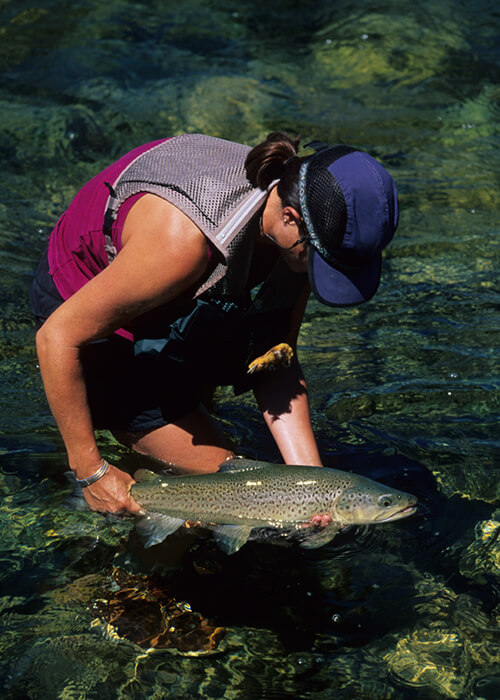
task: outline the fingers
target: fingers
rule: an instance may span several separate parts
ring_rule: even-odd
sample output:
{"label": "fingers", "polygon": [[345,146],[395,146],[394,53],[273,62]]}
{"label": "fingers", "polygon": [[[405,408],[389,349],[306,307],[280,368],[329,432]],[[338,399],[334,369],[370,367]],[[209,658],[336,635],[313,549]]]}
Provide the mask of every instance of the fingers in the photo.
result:
{"label": "fingers", "polygon": [[303,523],[302,527],[306,528],[311,527],[326,527],[332,523],[333,521],[329,513],[323,513],[322,514],[318,514],[312,517],[310,521]]}
{"label": "fingers", "polygon": [[126,510],[131,513],[135,515],[144,515],[146,511],[142,509],[130,495],[129,494],[129,499]]}
{"label": "fingers", "polygon": [[135,514],[143,514],[144,512],[131,496],[130,492],[131,486],[135,483],[131,476],[111,465],[110,468],[105,476],[95,483],[83,489],[85,499],[90,508],[95,511],[113,513],[129,512]]}
{"label": "fingers", "polygon": [[315,526],[325,527],[332,523],[332,519],[330,515],[327,513],[322,514],[314,515],[310,522]]}

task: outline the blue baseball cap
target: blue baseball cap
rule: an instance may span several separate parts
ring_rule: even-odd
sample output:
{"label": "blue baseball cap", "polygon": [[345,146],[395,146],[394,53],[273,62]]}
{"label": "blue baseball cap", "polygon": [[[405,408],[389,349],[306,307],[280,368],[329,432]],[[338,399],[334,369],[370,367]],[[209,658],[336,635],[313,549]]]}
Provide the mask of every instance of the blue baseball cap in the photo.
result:
{"label": "blue baseball cap", "polygon": [[314,294],[323,303],[333,306],[351,306],[367,301],[376,293],[380,280],[383,249],[392,239],[397,227],[399,215],[397,190],[393,178],[381,164],[368,154],[347,146],[329,146],[315,142],[309,145],[318,151],[304,160],[299,170],[299,196],[302,216],[310,239],[310,246],[308,267],[311,286]]}

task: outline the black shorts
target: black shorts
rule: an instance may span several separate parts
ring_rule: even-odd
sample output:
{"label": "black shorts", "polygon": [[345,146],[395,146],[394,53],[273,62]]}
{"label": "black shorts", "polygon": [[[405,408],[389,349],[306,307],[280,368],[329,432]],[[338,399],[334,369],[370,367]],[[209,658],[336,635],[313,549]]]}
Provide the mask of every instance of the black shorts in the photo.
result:
{"label": "black shorts", "polygon": [[[178,419],[194,410],[200,402],[201,388],[195,384],[182,364],[172,366],[172,362],[159,353],[135,353],[134,343],[114,333],[110,337],[91,343],[82,349],[81,357],[91,414],[94,428],[135,432],[147,431],[161,427]],[[30,298],[37,326],[41,326],[51,313],[64,301],[56,288],[49,271],[47,253],[40,262],[30,290]]]}

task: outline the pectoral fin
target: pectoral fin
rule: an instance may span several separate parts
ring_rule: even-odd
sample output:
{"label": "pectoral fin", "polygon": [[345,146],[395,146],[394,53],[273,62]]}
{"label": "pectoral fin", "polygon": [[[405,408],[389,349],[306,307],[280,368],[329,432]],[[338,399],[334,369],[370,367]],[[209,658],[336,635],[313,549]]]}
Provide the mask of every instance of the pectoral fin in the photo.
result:
{"label": "pectoral fin", "polygon": [[304,538],[300,543],[301,548],[311,549],[318,548],[330,542],[340,530],[339,526],[333,524],[320,529],[314,528],[309,528],[304,531]]}
{"label": "pectoral fin", "polygon": [[148,513],[136,522],[136,529],[144,540],[144,546],[147,548],[160,543],[169,535],[176,531],[184,522],[184,520],[176,518],[160,513]]}
{"label": "pectoral fin", "polygon": [[250,534],[252,528],[247,526],[229,525],[219,525],[214,528],[214,536],[220,548],[228,555],[237,552],[246,542]]}

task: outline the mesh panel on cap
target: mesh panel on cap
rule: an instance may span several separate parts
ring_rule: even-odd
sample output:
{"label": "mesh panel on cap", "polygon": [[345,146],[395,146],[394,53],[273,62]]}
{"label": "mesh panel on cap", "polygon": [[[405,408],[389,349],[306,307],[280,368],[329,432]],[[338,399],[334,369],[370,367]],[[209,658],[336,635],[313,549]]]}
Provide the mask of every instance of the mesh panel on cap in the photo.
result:
{"label": "mesh panel on cap", "polygon": [[308,209],[313,228],[312,234],[313,244],[327,260],[331,253],[341,246],[345,231],[347,216],[346,204],[341,188],[337,181],[328,170],[329,166],[338,159],[356,150],[350,147],[343,145],[322,150],[312,157],[307,171],[305,191]]}

